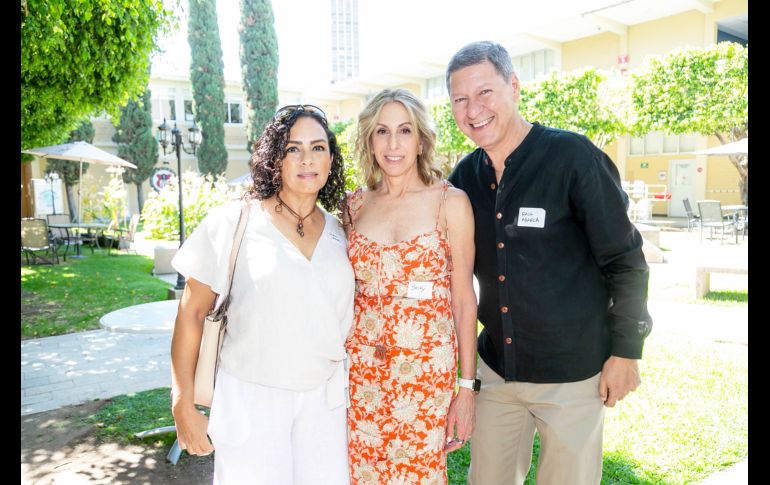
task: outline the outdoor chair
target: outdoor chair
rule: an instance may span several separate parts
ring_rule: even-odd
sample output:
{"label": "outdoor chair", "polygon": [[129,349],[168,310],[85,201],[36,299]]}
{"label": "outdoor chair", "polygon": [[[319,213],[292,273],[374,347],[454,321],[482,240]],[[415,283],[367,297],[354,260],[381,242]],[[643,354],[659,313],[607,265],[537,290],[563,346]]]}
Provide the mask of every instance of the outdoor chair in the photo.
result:
{"label": "outdoor chair", "polygon": [[[21,218],[21,248],[25,256],[26,264],[30,265],[30,255],[32,258],[32,264],[35,264],[36,260],[40,259],[41,263],[54,264],[58,263],[58,257],[55,241],[50,237],[48,225],[44,219],[26,218]],[[47,256],[50,250],[51,255]]]}
{"label": "outdoor chair", "polygon": [[133,251],[136,255],[137,251],[133,246],[136,231],[140,217],[140,214],[133,214],[130,219],[129,224],[127,229],[121,228],[118,222],[114,220],[110,222],[110,224],[106,232],[110,233],[104,235],[107,244],[108,254],[109,254],[114,241],[118,240],[118,250],[124,249],[127,253]]}
{"label": "outdoor chair", "polygon": [[703,200],[697,202],[699,208],[700,218],[700,239],[702,242],[703,236],[703,232],[707,227],[709,230],[709,238],[712,240],[715,230],[719,230],[720,239],[720,243],[723,242],[724,235],[728,232],[733,232],[735,235],[735,242],[738,243],[738,228],[735,221],[732,217],[724,215],[721,208],[721,202],[717,200]]}
{"label": "outdoor chair", "polygon": [[684,198],[683,202],[685,209],[686,215],[688,219],[687,223],[688,225],[688,232],[692,230],[695,226],[700,226],[700,216],[694,214],[692,207],[688,198]]}
{"label": "outdoor chair", "polygon": [[[82,239],[69,228],[65,228],[49,227],[50,231],[55,243],[58,251],[59,248],[64,247],[63,259],[66,261],[66,257],[70,246],[74,246],[82,243]],[[47,214],[47,222],[49,225],[54,224],[66,224],[71,223],[70,216],[67,214]]]}

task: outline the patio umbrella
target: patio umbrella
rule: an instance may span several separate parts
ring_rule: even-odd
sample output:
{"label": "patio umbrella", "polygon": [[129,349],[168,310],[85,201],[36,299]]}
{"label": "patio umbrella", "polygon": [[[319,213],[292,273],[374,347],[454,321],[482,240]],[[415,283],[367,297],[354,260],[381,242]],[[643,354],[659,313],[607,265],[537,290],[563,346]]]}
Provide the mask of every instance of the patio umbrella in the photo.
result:
{"label": "patio umbrella", "polygon": [[701,150],[693,152],[693,154],[700,155],[708,155],[737,156],[748,155],[748,138],[744,138],[737,141]]}
{"label": "patio umbrella", "polygon": [[228,182],[229,187],[230,186],[236,186],[244,184],[248,184],[252,183],[252,177],[251,173],[247,173],[234,179]]}
{"label": "patio umbrella", "polygon": [[79,162],[80,166],[80,175],[78,183],[78,217],[77,221],[81,222],[81,200],[82,169],[83,163],[90,163],[106,165],[114,165],[131,168],[137,168],[137,166],[110,153],[100,149],[84,141],[78,141],[76,142],[44,147],[32,148],[21,152],[44,158],[52,158]]}

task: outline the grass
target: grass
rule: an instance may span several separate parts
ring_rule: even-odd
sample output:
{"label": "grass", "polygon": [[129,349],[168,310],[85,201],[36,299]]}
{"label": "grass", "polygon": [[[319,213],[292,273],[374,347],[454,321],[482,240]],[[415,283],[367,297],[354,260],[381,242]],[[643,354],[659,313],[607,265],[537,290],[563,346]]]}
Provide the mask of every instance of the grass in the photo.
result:
{"label": "grass", "polygon": [[695,275],[689,272],[677,274],[664,274],[660,271],[650,273],[649,290],[648,300],[653,301],[660,301],[690,304],[701,304],[723,306],[748,307],[748,280],[745,275],[723,274],[716,273],[711,275],[710,292],[702,299],[695,299]]}
{"label": "grass", "polygon": [[175,432],[142,439],[134,438],[134,433],[155,428],[174,425],[170,409],[170,387],[165,387],[111,398],[109,403],[94,415],[86,417],[83,421],[96,426],[95,436],[101,440],[125,443],[151,442],[157,446],[170,446],[176,438]]}
{"label": "grass", "polygon": [[726,291],[711,291],[704,296],[704,301],[715,302],[721,302],[744,303],[748,304],[748,291],[735,291],[730,290]]}
{"label": "grass", "polygon": [[[740,461],[748,456],[748,348],[744,345],[720,343],[704,339],[684,339],[680,336],[654,333],[647,339],[641,370],[643,384],[637,391],[606,412],[604,436],[603,484],[684,484],[700,480],[717,471]],[[134,433],[155,427],[172,425],[168,387],[117,397],[87,421],[97,424],[99,438],[120,442],[139,442]],[[469,444],[448,456],[449,484],[465,484],[470,460]],[[533,485],[539,451],[539,440],[536,436],[533,455],[533,465],[524,484]],[[175,438],[174,433],[148,439],[157,446],[171,444]]]}
{"label": "grass", "polygon": [[150,257],[120,253],[107,256],[106,250],[96,250],[93,255],[86,249],[84,259],[60,259],[60,265],[22,265],[21,270],[21,338],[35,338],[100,328],[98,319],[108,312],[125,307],[165,299],[169,284],[152,276],[153,261]]}
{"label": "grass", "polygon": [[[748,453],[748,348],[742,345],[719,343],[707,340],[684,339],[680,336],[653,333],[647,340],[641,371],[643,384],[639,389],[606,413],[604,435],[603,484],[684,484],[700,480],[747,457]],[[466,484],[467,468],[470,461],[469,445],[449,456],[448,463],[449,484]],[[533,453],[533,465],[524,484],[533,485],[540,442],[536,437]]]}

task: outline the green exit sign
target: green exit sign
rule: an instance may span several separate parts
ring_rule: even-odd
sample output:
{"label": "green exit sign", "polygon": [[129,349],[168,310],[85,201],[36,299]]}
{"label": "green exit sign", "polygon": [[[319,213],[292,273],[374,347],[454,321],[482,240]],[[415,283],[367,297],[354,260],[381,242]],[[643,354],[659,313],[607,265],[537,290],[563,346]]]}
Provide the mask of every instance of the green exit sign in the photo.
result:
{"label": "green exit sign", "polygon": [[641,162],[639,167],[645,169],[649,167],[649,163],[647,162]]}

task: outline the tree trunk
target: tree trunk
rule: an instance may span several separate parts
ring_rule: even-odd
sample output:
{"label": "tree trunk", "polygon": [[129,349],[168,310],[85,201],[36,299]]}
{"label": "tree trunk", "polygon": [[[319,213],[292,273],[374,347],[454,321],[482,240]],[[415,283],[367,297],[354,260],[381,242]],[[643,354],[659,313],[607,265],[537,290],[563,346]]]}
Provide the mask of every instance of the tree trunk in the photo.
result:
{"label": "tree trunk", "polygon": [[137,196],[138,200],[139,214],[142,211],[144,202],[143,186],[141,182],[135,184],[137,188]]}
{"label": "tree trunk", "polygon": [[74,193],[72,185],[65,184],[66,191],[69,210],[70,220],[74,220],[77,216],[78,212],[77,213],[77,208],[76,193]]}

